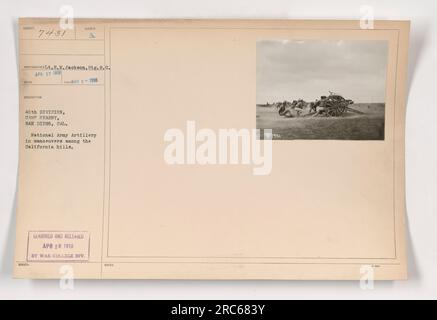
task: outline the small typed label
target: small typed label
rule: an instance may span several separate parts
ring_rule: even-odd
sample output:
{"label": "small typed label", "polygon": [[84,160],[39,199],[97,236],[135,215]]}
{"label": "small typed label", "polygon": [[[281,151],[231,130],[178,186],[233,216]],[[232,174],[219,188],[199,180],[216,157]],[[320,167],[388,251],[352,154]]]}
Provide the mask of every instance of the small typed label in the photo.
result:
{"label": "small typed label", "polygon": [[88,261],[89,257],[89,253],[90,237],[88,232],[80,231],[30,231],[28,237],[28,244],[27,261],[32,262],[58,262],[68,261],[73,262]]}

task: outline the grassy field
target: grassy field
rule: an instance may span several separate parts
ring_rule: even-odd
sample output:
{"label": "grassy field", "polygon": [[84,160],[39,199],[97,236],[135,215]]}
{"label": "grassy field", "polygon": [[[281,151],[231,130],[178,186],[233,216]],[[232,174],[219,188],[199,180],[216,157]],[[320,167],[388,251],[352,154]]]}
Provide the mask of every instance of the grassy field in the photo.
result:
{"label": "grassy field", "polygon": [[384,126],[385,122],[384,115],[385,109],[383,104],[366,104],[362,103],[349,106],[354,109],[366,113],[364,114],[345,113],[342,117],[311,117],[289,118],[279,116],[276,108],[257,106],[257,129],[272,129],[274,140],[310,139],[317,140],[321,139],[340,140],[384,140]]}

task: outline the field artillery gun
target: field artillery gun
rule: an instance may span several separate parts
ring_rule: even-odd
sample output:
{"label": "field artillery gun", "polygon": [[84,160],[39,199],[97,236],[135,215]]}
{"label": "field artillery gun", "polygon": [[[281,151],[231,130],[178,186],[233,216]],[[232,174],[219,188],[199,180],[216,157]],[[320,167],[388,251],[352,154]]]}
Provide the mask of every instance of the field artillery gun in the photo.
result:
{"label": "field artillery gun", "polygon": [[346,99],[342,96],[331,92],[329,96],[322,96],[321,99],[313,103],[311,107],[311,112],[307,115],[333,117],[338,117],[349,111],[355,113],[363,114],[362,112],[353,109],[348,106],[354,103],[351,99]]}

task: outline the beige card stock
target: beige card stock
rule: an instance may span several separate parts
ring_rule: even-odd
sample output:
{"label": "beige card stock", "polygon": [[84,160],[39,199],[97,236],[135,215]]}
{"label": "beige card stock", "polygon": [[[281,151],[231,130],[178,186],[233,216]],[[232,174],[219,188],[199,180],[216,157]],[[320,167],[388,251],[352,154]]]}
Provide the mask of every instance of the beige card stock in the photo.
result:
{"label": "beige card stock", "polygon": [[24,19],[19,20],[20,89],[20,144],[19,187],[14,275],[18,278],[58,278],[70,275],[76,278],[221,279],[406,279],[404,148],[406,78],[409,22],[375,21],[373,29],[361,29],[359,21],[215,20],[111,20],[77,19],[68,25],[55,19]]}

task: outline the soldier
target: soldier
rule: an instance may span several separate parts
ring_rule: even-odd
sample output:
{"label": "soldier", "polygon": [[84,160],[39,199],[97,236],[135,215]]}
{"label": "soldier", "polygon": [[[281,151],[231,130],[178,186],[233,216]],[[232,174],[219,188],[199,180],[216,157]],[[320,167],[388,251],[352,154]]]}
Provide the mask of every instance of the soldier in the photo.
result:
{"label": "soldier", "polygon": [[316,112],[316,106],[318,102],[318,100],[317,98],[315,102],[310,102],[308,103],[309,109],[309,113]]}
{"label": "soldier", "polygon": [[323,114],[325,112],[325,108],[327,97],[325,96],[321,96],[321,99],[317,101],[316,102],[313,107],[313,109],[317,112],[312,116],[318,116],[316,115]]}
{"label": "soldier", "polygon": [[325,106],[326,101],[327,97],[328,96],[321,96],[321,101],[320,99],[321,105],[321,106]]}
{"label": "soldier", "polygon": [[287,104],[287,102],[285,99],[283,103],[280,103],[280,106],[278,110],[279,115],[281,115],[281,116],[285,113]]}

